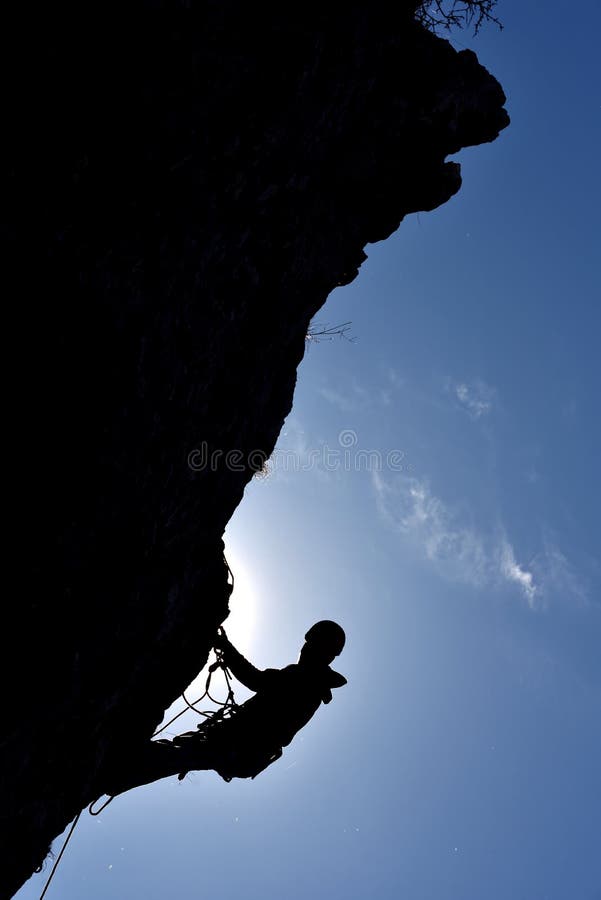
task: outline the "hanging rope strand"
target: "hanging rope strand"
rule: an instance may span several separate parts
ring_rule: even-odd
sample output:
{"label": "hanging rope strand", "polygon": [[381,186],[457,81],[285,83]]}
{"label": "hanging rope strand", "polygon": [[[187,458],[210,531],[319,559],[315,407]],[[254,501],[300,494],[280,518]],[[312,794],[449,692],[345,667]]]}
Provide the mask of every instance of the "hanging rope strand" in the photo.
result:
{"label": "hanging rope strand", "polygon": [[[229,713],[231,714],[237,707],[231,682],[231,676],[224,662],[223,653],[219,650],[215,650],[216,660],[210,667],[203,695],[191,704],[187,699],[183,691],[181,695],[186,704],[186,708],[181,711],[160,728],[153,733],[151,737],[157,736],[190,709],[202,716],[209,722],[215,719],[220,719]],[[221,668],[226,682],[227,690],[226,700],[222,702],[212,697],[210,693],[210,684],[213,673],[217,668]],[[59,854],[54,863],[39,900],[43,900],[81,815],[81,810],[75,818]],[[206,696],[221,709],[214,711],[203,711],[196,708],[196,704],[201,702]],[[106,801],[95,811],[94,807],[98,800],[93,801],[88,808],[91,815],[97,816],[111,803],[114,798],[111,794]],[[231,579],[231,594],[234,590],[235,578],[224,553],[223,560]],[[225,633],[220,626],[220,631]]]}
{"label": "hanging rope strand", "polygon": [[[204,692],[197,700],[190,702],[182,691],[181,696],[187,706],[153,733],[150,738],[158,736],[190,709],[209,721],[220,711],[204,711],[197,708],[197,704],[201,703],[205,697],[224,710],[233,710],[237,707],[231,682],[231,676],[224,662],[223,655],[220,650],[215,650],[216,662],[210,666]],[[210,692],[210,686],[212,675],[216,668],[222,668],[228,691],[225,702],[220,701],[212,696]],[[235,577],[224,553],[223,561],[231,578],[231,588],[230,595],[234,592]],[[218,630],[225,634],[224,629],[220,626]]]}
{"label": "hanging rope strand", "polygon": [[97,816],[111,803],[114,798],[114,795],[109,795],[107,800],[96,810],[94,808],[99,798],[91,803],[88,808],[89,813],[93,816]]}
{"label": "hanging rope strand", "polygon": [[73,833],[81,815],[81,810],[74,819],[66,839],[60,852],[53,865],[52,869],[41,894],[39,900],[43,900],[46,893],[57,868]]}
{"label": "hanging rope strand", "polygon": [[[220,651],[216,651],[216,662],[210,666],[204,693],[193,702],[189,701],[183,691],[181,696],[187,706],[153,733],[151,737],[155,737],[164,731],[186,712],[190,709],[206,719],[212,719],[218,712],[231,711],[239,706],[236,702],[231,682],[231,674],[227,668],[223,659],[223,655]],[[227,694],[224,702],[212,696],[210,689],[212,676],[218,667],[222,670],[226,682]],[[222,709],[206,711],[197,708],[197,704],[201,703],[205,697]]]}

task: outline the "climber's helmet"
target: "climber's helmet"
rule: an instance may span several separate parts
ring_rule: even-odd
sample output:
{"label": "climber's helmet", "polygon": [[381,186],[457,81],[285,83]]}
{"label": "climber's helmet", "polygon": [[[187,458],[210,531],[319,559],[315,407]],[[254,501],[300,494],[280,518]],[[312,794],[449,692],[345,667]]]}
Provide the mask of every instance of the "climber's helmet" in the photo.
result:
{"label": "climber's helmet", "polygon": [[345,644],[345,633],[341,626],[334,622],[329,620],[323,620],[314,624],[307,632],[305,636],[305,646],[302,650],[309,651],[310,655],[321,659],[328,662],[332,662],[334,658],[340,654]]}

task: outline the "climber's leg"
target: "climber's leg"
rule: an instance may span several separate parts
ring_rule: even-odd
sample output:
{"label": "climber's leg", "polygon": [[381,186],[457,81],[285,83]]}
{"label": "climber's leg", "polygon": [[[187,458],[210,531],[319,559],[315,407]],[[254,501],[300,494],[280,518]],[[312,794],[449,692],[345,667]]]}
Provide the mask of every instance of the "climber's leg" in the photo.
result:
{"label": "climber's leg", "polygon": [[197,742],[195,747],[183,749],[168,742],[148,742],[134,758],[120,761],[119,765],[114,767],[106,781],[105,792],[113,796],[136,787],[156,781],[162,778],[177,774],[184,770],[212,768],[204,743]]}

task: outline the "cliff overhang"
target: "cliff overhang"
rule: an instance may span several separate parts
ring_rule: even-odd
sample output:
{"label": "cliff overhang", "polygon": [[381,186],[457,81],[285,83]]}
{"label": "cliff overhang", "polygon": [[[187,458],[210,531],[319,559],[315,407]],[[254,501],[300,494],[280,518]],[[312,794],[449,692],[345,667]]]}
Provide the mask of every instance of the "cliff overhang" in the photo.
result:
{"label": "cliff overhang", "polygon": [[[494,140],[508,122],[502,89],[470,51],[460,52],[413,21],[413,4],[316,4],[268,10],[235,0],[200,3],[146,1],[128,18],[94,2],[82,14],[47,12],[47,21],[15,25],[8,61],[15,85],[6,114],[3,270],[19,362],[14,413],[15,457],[9,469],[19,488],[14,522],[17,599],[11,603],[4,637],[17,651],[4,674],[9,690],[2,729],[3,896],[10,897],[44,860],[50,842],[99,791],[107,759],[149,737],[167,709],[205,663],[217,628],[228,614],[227,573],[222,560],[222,533],[254,472],[271,453],[291,403],[309,323],[334,288],[355,278],[367,243],[387,238],[410,212],[434,209],[460,189],[460,166],[445,159],[463,147]],[[191,466],[190,453],[199,449],[240,452],[244,466]]]}

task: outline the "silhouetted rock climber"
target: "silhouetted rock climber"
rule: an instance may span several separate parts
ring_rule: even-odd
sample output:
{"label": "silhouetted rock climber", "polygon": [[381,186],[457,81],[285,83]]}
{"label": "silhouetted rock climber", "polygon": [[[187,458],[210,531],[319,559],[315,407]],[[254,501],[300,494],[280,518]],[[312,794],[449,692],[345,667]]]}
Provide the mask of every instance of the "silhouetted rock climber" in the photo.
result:
{"label": "silhouetted rock climber", "polygon": [[329,703],[332,698],[332,689],[346,684],[346,679],[329,666],[345,645],[345,633],[337,623],[325,619],[313,625],[306,634],[297,663],[280,670],[272,669],[260,670],[245,659],[229,641],[223,632],[216,639],[215,648],[220,651],[225,664],[239,681],[256,694],[236,709],[228,718],[211,720],[173,739],[149,742],[140,756],[122,765],[106,787],[106,792],[113,795],[173,774],[182,779],[189,770],[214,769],[228,782],[233,778],[253,778],[282,755],[282,748],[288,745],[299,730],[307,724],[322,703]]}

